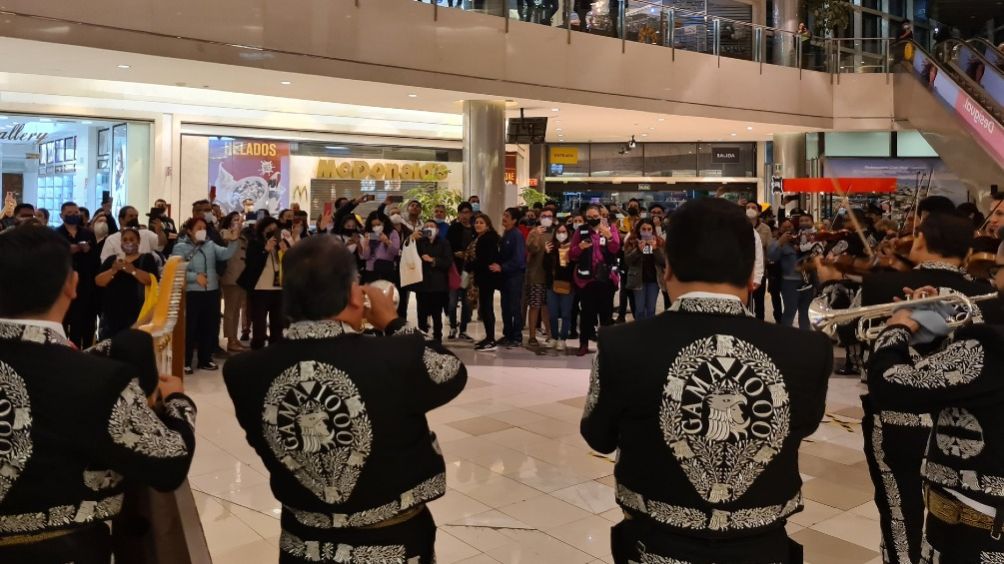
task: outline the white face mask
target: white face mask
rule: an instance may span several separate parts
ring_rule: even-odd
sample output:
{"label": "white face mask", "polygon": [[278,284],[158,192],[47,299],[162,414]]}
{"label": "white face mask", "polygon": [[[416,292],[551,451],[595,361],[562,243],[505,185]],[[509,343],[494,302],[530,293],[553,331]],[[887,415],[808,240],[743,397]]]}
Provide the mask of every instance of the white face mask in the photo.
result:
{"label": "white face mask", "polygon": [[203,216],[206,222],[210,224],[212,224],[216,222],[216,216],[211,212],[204,212]]}
{"label": "white face mask", "polygon": [[392,223],[396,225],[399,225],[403,223],[403,219],[401,215],[398,213],[396,213],[390,216],[390,218]]}
{"label": "white face mask", "polygon": [[383,225],[373,225],[372,228],[372,232],[375,234],[379,235],[383,233]]}
{"label": "white face mask", "polygon": [[544,217],[540,219],[540,224],[542,227],[549,228],[553,225],[553,218],[549,217]]}
{"label": "white face mask", "polygon": [[207,236],[207,232],[204,230],[199,230],[194,232],[194,238],[196,242],[201,243],[206,241]]}
{"label": "white face mask", "polygon": [[574,223],[573,224],[573,228],[577,230],[583,226],[583,223],[581,222],[576,222]]}
{"label": "white face mask", "polygon": [[437,228],[427,227],[424,230],[424,231],[429,239],[431,240],[435,240],[437,236],[438,232]]}
{"label": "white face mask", "polygon": [[93,228],[96,238],[100,240],[108,236],[108,227],[107,223],[103,222],[98,223],[94,224]]}
{"label": "white face mask", "polygon": [[746,211],[746,216],[751,219],[755,219],[756,218],[760,215],[756,210],[751,208],[747,208]]}
{"label": "white face mask", "polygon": [[564,243],[568,238],[568,234],[563,232],[561,233],[557,233],[556,236],[557,241]]}

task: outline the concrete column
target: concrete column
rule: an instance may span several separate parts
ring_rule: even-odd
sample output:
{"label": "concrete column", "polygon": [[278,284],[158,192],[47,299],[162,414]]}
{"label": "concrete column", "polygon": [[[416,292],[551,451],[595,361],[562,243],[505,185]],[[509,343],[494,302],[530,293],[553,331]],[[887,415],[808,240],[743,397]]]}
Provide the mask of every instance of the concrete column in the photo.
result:
{"label": "concrete column", "polygon": [[480,196],[480,210],[489,216],[497,227],[505,207],[505,188],[504,179],[505,157],[505,102],[499,101],[466,100],[463,104],[464,198],[474,195]]}
{"label": "concrete column", "polygon": [[781,165],[781,177],[786,178],[798,178],[806,176],[806,146],[804,133],[773,134],[773,152],[774,162]]}
{"label": "concrete column", "polygon": [[[774,0],[772,12],[768,16],[768,26],[793,33],[797,31],[800,21],[800,0]],[[782,62],[790,66],[795,65],[796,47],[792,36],[787,34],[778,34],[773,39],[773,60],[776,64]]]}

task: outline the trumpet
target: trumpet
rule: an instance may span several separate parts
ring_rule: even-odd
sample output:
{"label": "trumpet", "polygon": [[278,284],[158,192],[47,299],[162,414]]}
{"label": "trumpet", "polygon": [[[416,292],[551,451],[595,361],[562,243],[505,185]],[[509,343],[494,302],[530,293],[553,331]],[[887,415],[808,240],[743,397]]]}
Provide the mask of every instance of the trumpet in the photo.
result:
{"label": "trumpet", "polygon": [[998,292],[975,296],[967,296],[960,294],[950,294],[882,304],[843,309],[832,309],[818,301],[814,301],[809,307],[809,319],[812,327],[832,336],[837,327],[856,320],[858,324],[856,335],[861,342],[873,342],[885,327],[884,319],[890,317],[895,310],[904,307],[912,308],[938,304],[951,306],[954,312],[948,315],[945,320],[949,327],[954,330],[969,323],[978,312],[977,303],[997,298]]}

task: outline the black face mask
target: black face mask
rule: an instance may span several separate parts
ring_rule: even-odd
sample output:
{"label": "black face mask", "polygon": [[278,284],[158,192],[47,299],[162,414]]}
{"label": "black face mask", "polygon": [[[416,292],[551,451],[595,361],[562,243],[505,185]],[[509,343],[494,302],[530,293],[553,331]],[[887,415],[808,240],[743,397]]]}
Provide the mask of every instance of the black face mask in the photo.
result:
{"label": "black face mask", "polygon": [[278,232],[278,230],[269,230],[263,233],[263,235],[265,240],[267,240],[274,237]]}
{"label": "black face mask", "polygon": [[590,218],[586,220],[586,223],[592,227],[596,227],[600,224],[601,220],[600,218]]}
{"label": "black face mask", "polygon": [[64,224],[68,225],[77,226],[82,224],[82,217],[79,215],[71,215],[64,217]]}
{"label": "black face mask", "polygon": [[127,222],[125,226],[128,227],[139,228],[139,223],[138,218]]}
{"label": "black face mask", "polygon": [[633,207],[628,209],[628,214],[631,216],[638,216],[640,212],[638,208],[633,208]]}

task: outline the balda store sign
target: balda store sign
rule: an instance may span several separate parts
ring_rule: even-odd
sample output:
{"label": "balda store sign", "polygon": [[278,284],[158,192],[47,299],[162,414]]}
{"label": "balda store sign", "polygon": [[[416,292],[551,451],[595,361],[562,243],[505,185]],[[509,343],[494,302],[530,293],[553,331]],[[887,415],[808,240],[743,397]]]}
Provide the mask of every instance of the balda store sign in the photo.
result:
{"label": "balda store sign", "polygon": [[393,180],[416,181],[446,181],[449,175],[449,169],[445,164],[437,163],[406,163],[374,162],[358,160],[351,161],[330,159],[322,159],[318,162],[316,178],[327,179],[360,180]]}

